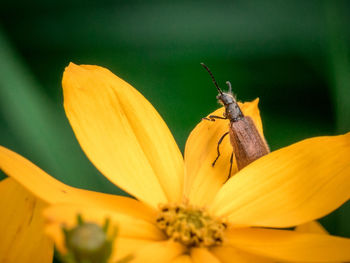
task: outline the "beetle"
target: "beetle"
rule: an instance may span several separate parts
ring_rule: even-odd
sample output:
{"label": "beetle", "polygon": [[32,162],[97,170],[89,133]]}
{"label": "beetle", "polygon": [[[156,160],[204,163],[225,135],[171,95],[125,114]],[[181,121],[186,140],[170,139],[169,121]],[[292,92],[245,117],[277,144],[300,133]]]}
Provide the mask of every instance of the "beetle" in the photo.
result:
{"label": "beetle", "polygon": [[268,144],[258,131],[251,117],[244,115],[236,100],[236,99],[232,92],[232,87],[229,81],[225,82],[228,86],[228,92],[223,92],[219,87],[213,75],[208,67],[204,63],[200,63],[208,72],[211,77],[213,82],[219,93],[216,97],[220,103],[225,107],[225,111],[222,116],[211,115],[203,119],[211,121],[218,119],[230,120],[228,131],[222,135],[217,144],[217,156],[211,165],[214,167],[216,162],[220,156],[220,145],[225,137],[229,135],[231,144],[233,148],[233,152],[231,153],[229,174],[228,179],[231,175],[233,159],[234,155],[236,161],[238,170],[242,169],[247,165],[270,152]]}

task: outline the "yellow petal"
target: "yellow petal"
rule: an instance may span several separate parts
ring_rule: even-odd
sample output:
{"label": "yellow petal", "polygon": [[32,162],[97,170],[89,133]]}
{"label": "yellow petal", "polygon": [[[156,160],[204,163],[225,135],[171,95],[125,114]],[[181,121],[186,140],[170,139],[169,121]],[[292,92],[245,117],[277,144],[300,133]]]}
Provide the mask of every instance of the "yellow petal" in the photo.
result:
{"label": "yellow petal", "polygon": [[172,261],[170,262],[173,263],[193,263],[193,261],[192,261],[190,256],[186,255],[182,255],[176,258]]}
{"label": "yellow petal", "polygon": [[49,204],[64,203],[79,203],[117,211],[118,212],[136,216],[153,221],[156,215],[154,210],[147,207],[140,202],[130,198],[84,190],[74,188],[64,184],[49,175],[26,159],[10,150],[0,146],[0,167],[6,174],[14,179],[35,196],[40,198]]}
{"label": "yellow petal", "polygon": [[49,203],[56,203],[62,200],[68,200],[66,196],[71,196],[71,190],[69,186],[63,184],[46,173],[26,159],[19,155],[4,147],[0,146],[0,167],[3,172],[14,179],[23,186],[30,192],[34,195]]}
{"label": "yellow petal", "polygon": [[267,229],[252,228],[248,229],[234,229],[230,230],[227,236],[227,243],[240,249],[255,254],[272,258],[276,261],[311,262],[350,261],[350,239],[321,234],[298,233],[294,231]]}
{"label": "yellow petal", "polygon": [[[296,232],[305,233],[309,233],[324,234],[328,234],[327,230],[318,222],[316,221],[312,221],[301,225],[298,225],[295,229]],[[329,262],[332,263],[342,263],[339,261],[332,261],[334,262]]]}
{"label": "yellow petal", "polygon": [[191,257],[193,262],[196,263],[220,263],[219,259],[214,256],[207,248],[194,248],[192,249],[191,250]]}
{"label": "yellow petal", "polygon": [[147,262],[158,263],[164,263],[171,262],[179,256],[185,251],[184,247],[180,243],[169,240],[167,241],[155,242],[140,249],[133,254],[134,258],[133,263],[143,263]]}
{"label": "yellow petal", "polygon": [[[217,156],[217,145],[219,140],[229,128],[229,120],[218,120],[214,122],[203,120],[199,123],[191,133],[187,141],[185,149],[185,166],[186,170],[185,183],[185,195],[193,204],[202,205],[207,205],[214,197],[217,192],[228,177],[230,165],[230,157],[233,150],[230,142],[229,135],[223,140],[220,146],[221,155],[213,168],[211,164]],[[262,135],[262,127],[258,105],[258,98],[252,102],[248,102],[243,104],[239,104],[244,114],[251,117]],[[224,108],[221,108],[209,115],[223,116]],[[233,173],[238,171],[234,162],[233,169]]]}
{"label": "yellow petal", "polygon": [[326,230],[319,222],[315,221],[311,221],[297,226],[295,229],[296,232],[307,233],[328,234],[328,233]]}
{"label": "yellow petal", "polygon": [[77,138],[83,150],[96,167],[111,181],[137,198],[155,207],[160,203],[180,201],[182,195],[183,181],[183,162],[181,154],[167,126],[152,105],[137,91],[133,87],[104,68],[96,66],[78,66],[72,63],[66,68],[63,78],[64,100],[65,111]]}
{"label": "yellow petal", "polygon": [[232,224],[256,226],[277,227],[287,227],[301,224],[324,216],[340,206],[350,198],[350,133],[340,136],[318,137],[302,141],[269,154],[257,160],[240,171],[221,188],[213,203],[212,212],[219,216],[225,216]]}
{"label": "yellow petal", "polygon": [[35,197],[11,178],[6,178],[0,182],[0,231],[1,235],[0,240],[0,262],[14,262],[29,263],[36,262],[51,263],[53,256],[53,243],[45,234],[43,229],[44,223],[41,213],[46,204],[45,202]]}
{"label": "yellow petal", "polygon": [[268,258],[249,253],[241,250],[234,247],[226,246],[219,246],[211,249],[211,252],[223,263],[229,263],[233,262],[238,263],[270,263],[274,262],[274,261]]}
{"label": "yellow petal", "polygon": [[117,236],[117,237],[114,243],[114,247],[113,252],[111,257],[111,261],[114,263],[125,258],[129,258],[133,256],[138,250],[142,249],[142,248],[154,243],[154,241],[146,239],[128,238]]}
{"label": "yellow petal", "polygon": [[118,230],[118,237],[143,239],[148,240],[160,240],[164,239],[164,235],[154,224],[139,218],[115,212],[110,210],[94,208],[87,206],[69,204],[60,204],[51,206],[45,210],[44,215],[47,220],[46,232],[54,239],[57,246],[60,249],[64,252],[63,237],[62,227],[63,225],[69,228],[76,226],[77,222],[77,215],[80,214],[85,221],[93,222],[102,226],[108,217],[111,226],[117,226]]}

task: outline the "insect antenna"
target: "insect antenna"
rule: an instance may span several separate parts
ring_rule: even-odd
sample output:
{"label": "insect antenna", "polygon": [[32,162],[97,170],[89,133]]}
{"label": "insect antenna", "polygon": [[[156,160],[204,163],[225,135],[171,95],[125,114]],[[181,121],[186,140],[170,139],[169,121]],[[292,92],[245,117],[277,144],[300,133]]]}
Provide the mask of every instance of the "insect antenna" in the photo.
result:
{"label": "insect antenna", "polygon": [[231,81],[226,81],[226,83],[228,86],[228,92],[232,94],[232,86],[230,82]]}
{"label": "insect antenna", "polygon": [[213,75],[210,70],[204,63],[200,63],[207,71],[210,75],[214,84],[216,87],[218,91],[222,96],[223,93],[221,89],[220,89]]}

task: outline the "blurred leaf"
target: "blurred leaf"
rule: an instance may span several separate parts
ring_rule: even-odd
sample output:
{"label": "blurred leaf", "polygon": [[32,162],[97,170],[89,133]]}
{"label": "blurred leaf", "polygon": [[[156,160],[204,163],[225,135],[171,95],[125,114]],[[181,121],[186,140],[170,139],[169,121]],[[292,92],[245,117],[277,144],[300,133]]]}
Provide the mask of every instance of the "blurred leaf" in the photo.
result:
{"label": "blurred leaf", "polygon": [[[52,175],[65,182],[72,185],[90,189],[111,192],[120,193],[117,189],[102,176],[97,176],[97,172],[87,160],[78,146],[73,136],[72,131],[68,128],[66,119],[56,112],[52,102],[42,93],[39,85],[31,74],[22,63],[18,56],[11,47],[0,30],[0,106],[6,120],[13,134],[22,145],[14,150],[20,152],[25,152],[25,156],[32,156],[29,159],[35,160],[35,163]],[[1,144],[8,147],[6,137],[1,137]]]}
{"label": "blurred leaf", "polygon": [[[332,88],[334,100],[337,130],[340,133],[350,132],[350,58],[348,32],[348,27],[345,22],[348,13],[344,12],[346,9],[346,1],[331,1],[329,0],[325,2],[326,18],[328,34],[329,50],[328,48],[329,68],[329,77]],[[350,237],[350,201],[337,210],[337,232]]]}
{"label": "blurred leaf", "polygon": [[350,130],[350,63],[349,42],[347,34],[346,26],[344,22],[345,17],[341,11],[342,9],[342,5],[343,1],[326,1],[326,11],[329,48],[328,52],[329,58],[329,74],[330,81],[334,95],[334,100],[337,128],[338,132],[346,132]]}

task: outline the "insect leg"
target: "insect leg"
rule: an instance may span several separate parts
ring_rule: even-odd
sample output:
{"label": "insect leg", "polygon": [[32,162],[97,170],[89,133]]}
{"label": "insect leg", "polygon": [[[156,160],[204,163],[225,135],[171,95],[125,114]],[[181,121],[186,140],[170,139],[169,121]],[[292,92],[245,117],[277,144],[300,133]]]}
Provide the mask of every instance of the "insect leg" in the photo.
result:
{"label": "insect leg", "polygon": [[212,167],[214,167],[216,162],[220,156],[220,148],[219,150],[220,145],[225,137],[226,136],[230,133],[228,132],[226,132],[219,140],[217,146],[217,156],[213,163],[212,162]]}
{"label": "insect leg", "polygon": [[218,116],[214,115],[210,115],[209,118],[207,117],[202,118],[202,120],[215,121],[215,119],[227,119],[227,117]]}
{"label": "insect leg", "polygon": [[231,175],[233,163],[233,152],[231,153],[230,162],[230,167],[228,176],[225,182],[223,183],[226,183],[229,179]]}
{"label": "insect leg", "polygon": [[233,162],[233,151],[231,154],[230,161],[230,165],[229,174],[227,180],[230,178],[232,170]]}
{"label": "insect leg", "polygon": [[203,117],[202,120],[212,121],[216,121],[214,119],[206,118],[208,117]]}
{"label": "insect leg", "polygon": [[227,119],[227,117],[218,116],[214,115],[210,115],[209,118],[212,119]]}

